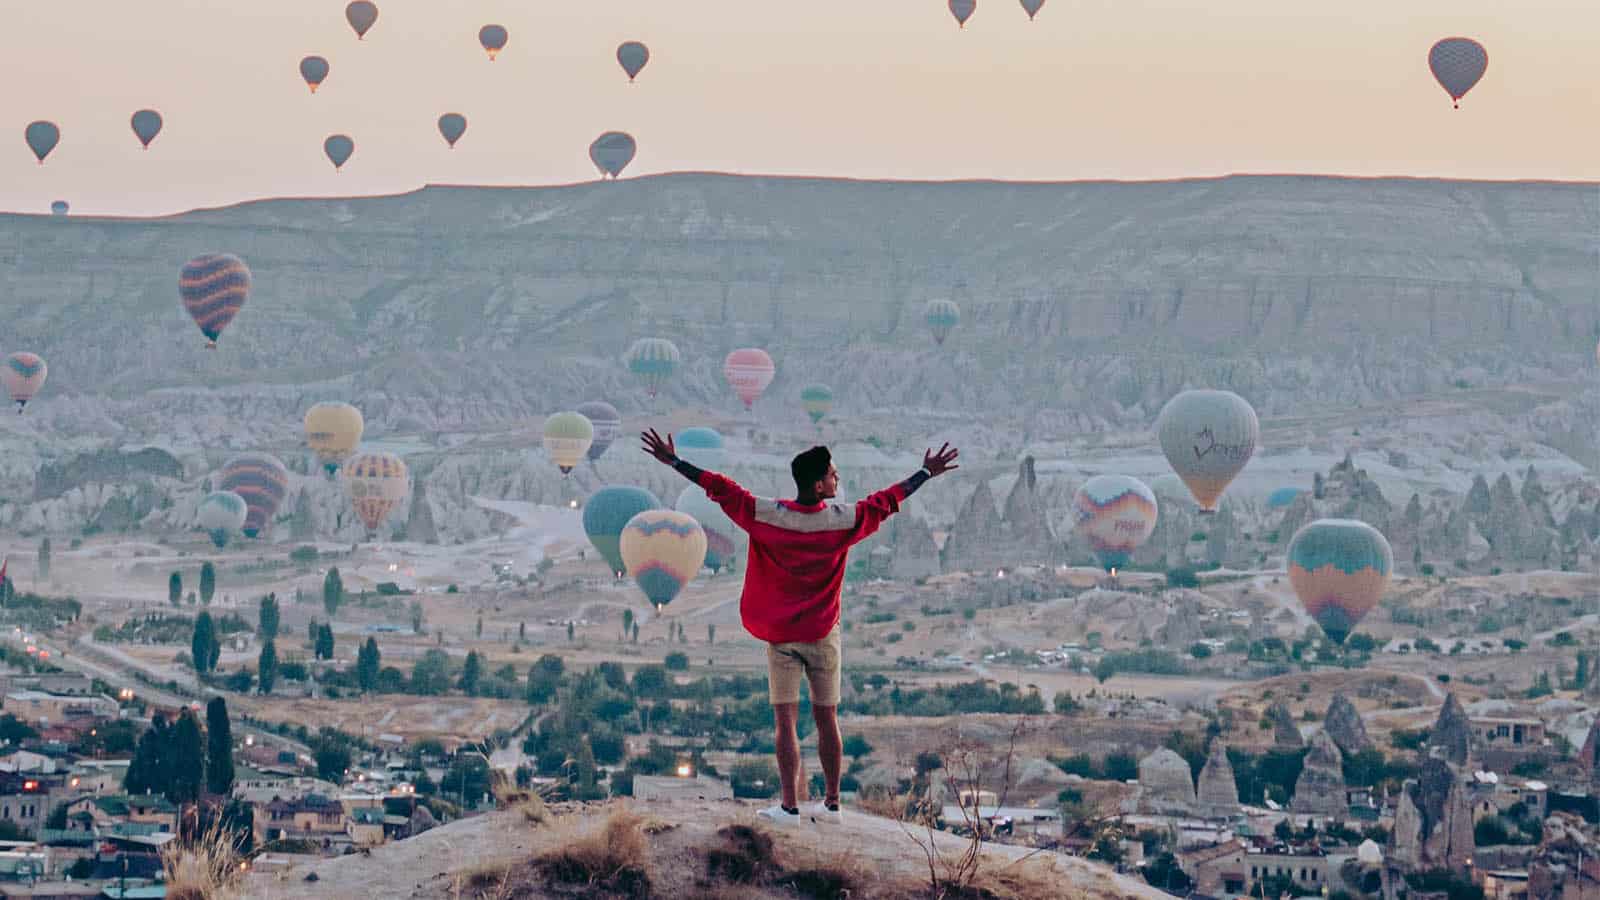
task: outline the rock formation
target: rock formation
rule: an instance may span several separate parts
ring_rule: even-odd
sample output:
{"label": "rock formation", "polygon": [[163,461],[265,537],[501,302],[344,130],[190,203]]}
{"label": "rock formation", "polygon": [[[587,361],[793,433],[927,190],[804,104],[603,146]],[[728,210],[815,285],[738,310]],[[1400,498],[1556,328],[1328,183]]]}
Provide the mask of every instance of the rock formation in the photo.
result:
{"label": "rock formation", "polygon": [[1304,741],[1290,711],[1285,704],[1280,701],[1272,704],[1267,711],[1267,719],[1272,725],[1275,746],[1279,748],[1298,748],[1304,746]]}
{"label": "rock formation", "polygon": [[1348,803],[1345,794],[1345,784],[1342,772],[1342,759],[1338,748],[1324,729],[1313,737],[1310,750],[1304,760],[1291,803],[1292,812],[1302,814],[1344,817],[1348,812]]}
{"label": "rock formation", "polygon": [[931,531],[921,518],[903,512],[891,519],[889,540],[893,553],[890,565],[889,577],[897,579],[912,579],[940,574],[940,557],[938,548]]}
{"label": "rock formation", "polygon": [[74,488],[93,483],[122,483],[139,477],[182,478],[183,466],[169,453],[153,446],[129,452],[109,449],[77,454],[58,463],[47,462],[40,466],[35,476],[33,498],[39,500],[59,497]]}
{"label": "rock formation", "polygon": [[1355,754],[1372,748],[1372,744],[1360,715],[1354,706],[1343,694],[1339,693],[1333,696],[1324,718],[1324,729],[1337,746],[1346,754]]}
{"label": "rock formation", "polygon": [[1028,455],[1019,465],[1018,477],[1005,502],[1003,516],[1013,561],[1023,563],[1045,563],[1053,561],[1057,554],[1058,548],[1050,526],[1045,508],[1040,498],[1034,458]]}
{"label": "rock formation", "polygon": [[1439,755],[1431,755],[1422,760],[1416,780],[1407,781],[1400,794],[1388,855],[1391,861],[1411,871],[1429,870],[1445,868],[1463,872],[1474,850],[1473,816],[1466,787],[1457,769]]}
{"label": "rock formation", "polygon": [[992,569],[1003,561],[1005,534],[1004,523],[996,508],[994,498],[987,480],[979,480],[978,484],[952,525],[942,553],[944,570],[951,571]]}
{"label": "rock formation", "polygon": [[1427,746],[1430,752],[1436,750],[1449,762],[1457,766],[1466,766],[1470,754],[1471,734],[1467,716],[1453,692],[1448,694],[1429,735]]}
{"label": "rock formation", "polygon": [[1203,815],[1220,818],[1235,815],[1240,811],[1238,792],[1233,770],[1226,754],[1226,750],[1222,739],[1213,739],[1207,760],[1199,776],[1197,794],[1198,809]]}
{"label": "rock formation", "polygon": [[1149,813],[1183,815],[1193,814],[1196,803],[1195,787],[1190,768],[1184,758],[1169,748],[1162,747],[1141,760],[1138,766],[1141,794],[1139,804],[1141,810]]}
{"label": "rock formation", "polygon": [[407,540],[420,543],[435,544],[439,541],[437,528],[435,524],[432,505],[428,498],[426,480],[418,478],[415,485],[409,516],[405,528]]}

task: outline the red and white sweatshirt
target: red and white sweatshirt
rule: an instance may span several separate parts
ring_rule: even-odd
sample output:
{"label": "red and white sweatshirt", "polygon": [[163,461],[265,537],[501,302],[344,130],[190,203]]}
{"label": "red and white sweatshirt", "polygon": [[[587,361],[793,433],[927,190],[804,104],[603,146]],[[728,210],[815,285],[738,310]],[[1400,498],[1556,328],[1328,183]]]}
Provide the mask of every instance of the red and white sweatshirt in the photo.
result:
{"label": "red and white sweatshirt", "polygon": [[757,498],[731,479],[679,461],[674,467],[698,484],[750,538],[740,609],[743,626],[753,636],[768,643],[811,642],[825,637],[841,619],[840,593],[850,548],[875,532],[929,476],[925,470],[852,504],[823,502],[805,506],[793,500]]}

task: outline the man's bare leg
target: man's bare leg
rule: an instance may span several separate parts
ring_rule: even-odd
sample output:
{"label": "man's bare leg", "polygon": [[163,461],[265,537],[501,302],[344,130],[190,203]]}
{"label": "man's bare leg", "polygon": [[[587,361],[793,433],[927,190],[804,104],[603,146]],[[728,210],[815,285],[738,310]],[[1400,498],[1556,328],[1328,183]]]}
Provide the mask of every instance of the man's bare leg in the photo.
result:
{"label": "man's bare leg", "polygon": [[784,807],[791,809],[797,808],[799,803],[799,782],[801,766],[799,742],[797,734],[798,704],[794,703],[774,704],[775,722],[775,745],[781,792],[781,802]]}
{"label": "man's bare leg", "polygon": [[813,717],[817,730],[817,748],[825,782],[824,803],[837,806],[839,799],[843,752],[835,706],[813,706]]}

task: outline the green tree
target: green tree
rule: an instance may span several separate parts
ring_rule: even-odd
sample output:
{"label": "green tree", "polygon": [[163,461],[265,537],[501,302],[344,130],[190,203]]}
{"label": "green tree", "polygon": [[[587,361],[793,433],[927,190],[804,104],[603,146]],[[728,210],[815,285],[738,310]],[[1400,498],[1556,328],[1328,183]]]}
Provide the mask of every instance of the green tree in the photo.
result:
{"label": "green tree", "polygon": [[335,651],[334,635],[330,624],[323,623],[319,630],[315,646],[315,654],[318,659],[333,660]]}
{"label": "green tree", "polygon": [[634,612],[630,609],[624,609],[622,616],[622,623],[623,639],[626,640],[628,635],[631,631],[634,623],[635,617]]}
{"label": "green tree", "polygon": [[640,628],[639,624],[636,620],[633,625],[631,636],[632,643],[637,644],[639,636]]}
{"label": "green tree", "polygon": [[342,784],[352,761],[349,747],[344,741],[329,737],[322,737],[314,746],[314,757],[318,770],[319,777],[335,784]]}
{"label": "green tree", "polygon": [[687,654],[680,652],[672,652],[665,656],[663,664],[666,669],[670,671],[686,671],[689,667],[689,660]]}
{"label": "green tree", "polygon": [[192,662],[197,672],[203,674],[213,671],[220,656],[220,643],[215,630],[214,624],[208,612],[202,611],[196,619],[191,640],[191,654]]}
{"label": "green tree", "polygon": [[263,694],[270,694],[275,684],[278,673],[278,662],[275,647],[275,641],[269,638],[263,644],[258,659],[257,677],[259,682],[259,691]]}
{"label": "green tree", "polygon": [[378,674],[381,669],[381,657],[375,638],[369,637],[358,652],[356,668],[356,675],[358,686],[365,692],[372,692],[377,686]]}
{"label": "green tree", "polygon": [[519,622],[518,637],[519,642],[526,640],[526,623],[525,621]]}
{"label": "green tree", "polygon": [[575,630],[574,623],[569,621],[566,627],[568,643],[574,642]]}
{"label": "green tree", "polygon": [[414,666],[411,675],[411,692],[423,696],[435,696],[443,694],[449,690],[451,669],[449,657],[441,650],[429,649]]}
{"label": "green tree", "polygon": [[663,666],[655,665],[642,665],[635,671],[632,681],[633,694],[638,697],[648,699],[667,699],[670,694],[671,680]]}
{"label": "green tree", "polygon": [[49,537],[45,536],[41,540],[38,548],[37,565],[38,576],[41,581],[48,580],[50,576],[51,556],[51,543]]}
{"label": "green tree", "polygon": [[483,618],[480,614],[476,620],[476,627],[475,632],[477,638],[481,639],[483,632]]}
{"label": "green tree", "polygon": [[708,623],[707,628],[708,640],[708,644],[714,644],[715,638],[715,623]]}
{"label": "green tree", "polygon": [[313,618],[308,622],[307,629],[307,637],[308,645],[314,648],[318,639],[320,632],[320,624]]}
{"label": "green tree", "polygon": [[481,676],[481,660],[477,652],[473,649],[467,656],[463,668],[459,684],[461,690],[470,696],[476,696]]}
{"label": "green tree", "polygon": [[193,803],[198,799],[206,776],[206,760],[200,725],[191,709],[185,708],[173,728],[172,742],[173,764],[173,777],[167,797],[175,803]]}
{"label": "green tree", "polygon": [[526,700],[531,704],[544,704],[554,699],[559,688],[564,669],[564,664],[560,656],[545,654],[529,670]]}
{"label": "green tree", "polygon": [[182,581],[181,574],[175,570],[170,573],[168,582],[169,594],[169,603],[173,606],[180,606],[182,601]]}
{"label": "green tree", "polygon": [[231,724],[225,698],[219,696],[211,698],[207,706],[207,755],[206,776],[208,793],[225,796],[231,794],[235,774],[231,733]]}
{"label": "green tree", "polygon": [[844,739],[842,745],[844,753],[854,759],[858,759],[873,752],[873,749],[866,739],[858,734],[852,734]]}
{"label": "green tree", "polygon": [[280,608],[274,592],[261,597],[259,606],[258,621],[258,634],[263,641],[271,640],[275,638],[279,631],[280,621]]}
{"label": "green tree", "polygon": [[330,618],[333,618],[344,599],[344,587],[337,566],[329,569],[325,577],[323,587],[323,600],[325,609]]}
{"label": "green tree", "polygon": [[124,778],[124,787],[127,794],[167,793],[170,788],[172,760],[169,734],[171,730],[164,715],[158,713],[152,716],[151,725],[140,737]]}
{"label": "green tree", "polygon": [[606,795],[606,790],[597,786],[595,757],[589,741],[580,739],[578,743],[578,750],[575,765],[575,799],[585,801],[603,799]]}
{"label": "green tree", "polygon": [[216,575],[214,565],[209,561],[205,561],[202,565],[199,575],[199,591],[201,602],[206,605],[210,604],[214,596]]}
{"label": "green tree", "polygon": [[410,619],[414,634],[420,635],[424,633],[423,628],[425,622],[424,613],[424,608],[420,601],[414,599],[409,607]]}

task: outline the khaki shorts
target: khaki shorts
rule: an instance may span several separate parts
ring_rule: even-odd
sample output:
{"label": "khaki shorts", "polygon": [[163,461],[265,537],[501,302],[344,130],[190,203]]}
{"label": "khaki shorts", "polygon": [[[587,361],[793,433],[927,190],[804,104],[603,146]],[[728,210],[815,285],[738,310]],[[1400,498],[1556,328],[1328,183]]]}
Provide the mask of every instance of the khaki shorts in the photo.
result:
{"label": "khaki shorts", "polygon": [[840,697],[842,645],[839,626],[835,625],[828,635],[817,641],[768,644],[767,652],[769,668],[769,692],[772,705],[799,703],[802,677],[809,682],[811,700],[814,706],[838,706]]}

